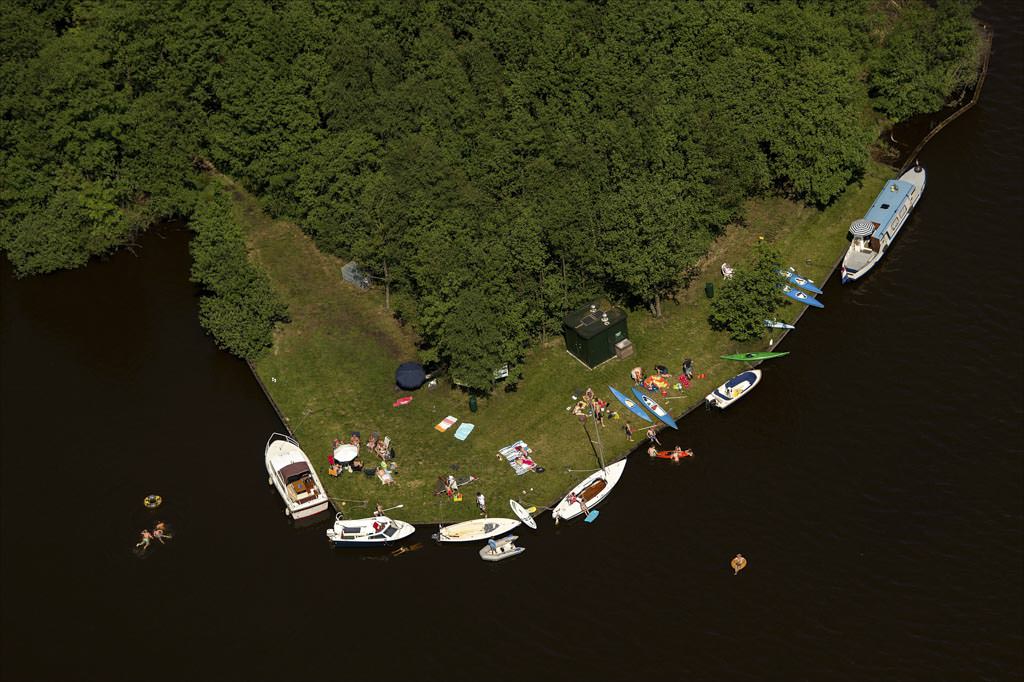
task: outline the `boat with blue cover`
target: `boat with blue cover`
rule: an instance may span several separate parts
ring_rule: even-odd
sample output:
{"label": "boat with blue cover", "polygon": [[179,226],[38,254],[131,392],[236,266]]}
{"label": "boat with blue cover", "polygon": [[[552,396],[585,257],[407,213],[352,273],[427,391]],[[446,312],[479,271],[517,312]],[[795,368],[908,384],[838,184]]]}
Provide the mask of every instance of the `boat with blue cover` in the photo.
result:
{"label": "boat with blue cover", "polygon": [[637,416],[648,422],[652,421],[642,407],[610,385],[608,387],[615,398]]}
{"label": "boat with blue cover", "polygon": [[850,226],[851,242],[842,264],[841,279],[844,284],[862,278],[880,261],[895,239],[922,195],[926,184],[926,174],[919,162],[897,179],[889,180],[863,218],[854,221]]}
{"label": "boat with blue cover", "polygon": [[730,406],[752,390],[760,382],[762,375],[761,370],[756,369],[743,372],[730,379],[706,396],[706,403],[724,409]]}
{"label": "boat with blue cover", "polygon": [[796,288],[784,284],[779,286],[784,295],[793,300],[812,307],[823,308],[823,304],[807,293]]}

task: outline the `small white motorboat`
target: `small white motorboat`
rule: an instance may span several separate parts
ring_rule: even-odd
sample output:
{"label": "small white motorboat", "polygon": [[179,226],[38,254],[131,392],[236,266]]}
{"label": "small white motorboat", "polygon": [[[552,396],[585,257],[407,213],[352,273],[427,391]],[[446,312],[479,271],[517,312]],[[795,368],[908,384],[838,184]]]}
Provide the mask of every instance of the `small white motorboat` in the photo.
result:
{"label": "small white motorboat", "polygon": [[756,386],[762,378],[762,372],[758,369],[743,372],[725,382],[705,397],[707,403],[724,409],[732,405]]}
{"label": "small white motorboat", "polygon": [[446,526],[440,528],[438,533],[432,537],[439,542],[467,542],[485,540],[506,533],[519,526],[521,522],[517,519],[497,518],[486,517],[467,521]]}
{"label": "small white motorboat", "polygon": [[486,561],[496,562],[504,560],[518,555],[525,551],[525,547],[519,547],[514,544],[518,537],[514,535],[509,535],[496,540],[492,539],[488,540],[488,544],[480,549],[479,553],[481,558]]}
{"label": "small white motorboat", "polygon": [[620,480],[627,461],[623,459],[592,474],[571,490],[552,511],[552,517],[556,520],[569,520],[583,513],[584,509],[589,511],[607,497],[614,485]]}
{"label": "small white motorboat", "polygon": [[357,547],[380,546],[399,541],[409,536],[415,531],[415,527],[411,524],[381,515],[369,518],[350,520],[344,519],[342,514],[338,513],[333,528],[326,530],[326,535],[335,547],[341,547],[348,546]]}
{"label": "small white motorboat", "polygon": [[273,433],[268,440],[265,449],[265,462],[269,477],[269,484],[276,488],[286,506],[285,513],[296,519],[300,519],[316,515],[327,510],[329,502],[325,489],[306,455],[295,440],[284,434]]}

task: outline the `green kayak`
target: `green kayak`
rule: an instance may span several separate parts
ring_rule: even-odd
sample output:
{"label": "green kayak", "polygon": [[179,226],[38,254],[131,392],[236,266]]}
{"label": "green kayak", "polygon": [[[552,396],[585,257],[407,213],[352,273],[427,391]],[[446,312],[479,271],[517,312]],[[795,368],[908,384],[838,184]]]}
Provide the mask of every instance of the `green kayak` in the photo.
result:
{"label": "green kayak", "polygon": [[754,352],[741,354],[725,355],[721,356],[723,359],[750,362],[765,360],[788,355],[788,352],[766,352]]}

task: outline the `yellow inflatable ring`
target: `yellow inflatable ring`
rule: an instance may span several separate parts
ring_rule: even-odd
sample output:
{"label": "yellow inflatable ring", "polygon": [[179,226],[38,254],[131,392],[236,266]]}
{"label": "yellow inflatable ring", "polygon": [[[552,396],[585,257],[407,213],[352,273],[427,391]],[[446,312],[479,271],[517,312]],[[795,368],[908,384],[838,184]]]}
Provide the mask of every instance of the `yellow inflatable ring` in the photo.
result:
{"label": "yellow inflatable ring", "polygon": [[158,508],[162,503],[162,498],[160,495],[152,494],[144,498],[144,505],[146,508],[153,509]]}

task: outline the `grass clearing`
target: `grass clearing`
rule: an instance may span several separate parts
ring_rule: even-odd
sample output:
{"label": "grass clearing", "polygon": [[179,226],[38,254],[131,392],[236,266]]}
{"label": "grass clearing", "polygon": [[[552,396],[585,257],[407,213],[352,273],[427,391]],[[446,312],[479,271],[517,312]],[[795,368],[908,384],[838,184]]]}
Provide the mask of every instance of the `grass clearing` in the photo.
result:
{"label": "grass clearing", "polygon": [[[653,319],[644,311],[631,311],[628,324],[636,355],[624,361],[612,360],[592,372],[568,354],[560,337],[531,350],[517,391],[480,399],[478,413],[470,413],[466,395],[445,385],[405,393],[394,388],[394,372],[400,362],[415,358],[415,337],[384,309],[382,290],[360,291],[341,278],[342,261],[319,251],[294,223],[267,218],[256,201],[228,178],[217,176],[235,199],[236,214],[246,231],[251,257],[268,275],[274,288],[287,303],[292,321],[276,331],[273,350],[253,364],[318,471],[325,472],[332,441],[359,430],[364,439],[373,431],[392,437],[399,467],[395,486],[384,486],[375,478],[356,473],[322,477],[336,506],[352,518],[367,515],[377,501],[386,507],[405,504],[399,517],[412,523],[455,522],[479,516],[473,499],[479,490],[485,493],[492,516],[511,516],[507,500],[513,497],[538,508],[554,503],[587,473],[598,466],[591,443],[581,424],[568,412],[574,390],[590,387],[639,430],[635,445],[627,442],[620,420],[611,420],[601,432],[606,464],[619,459],[643,441],[641,423],[609,395],[606,384],[628,390],[630,368],[662,364],[677,372],[684,357],[693,357],[696,372],[708,375],[683,391],[668,390],[672,401],[655,398],[676,416],[687,411],[742,366],[718,358],[722,354],[767,349],[766,339],[740,345],[708,327],[710,304],[704,293],[704,282],[721,283],[720,264],[746,261],[760,236],[776,245],[786,262],[820,283],[829,275],[846,246],[845,234],[850,221],[863,215],[892,170],[873,162],[861,183],[851,186],[828,210],[820,211],[775,198],[751,200],[747,207],[747,226],[732,226],[716,241],[691,286],[665,305],[663,318]],[[516,476],[497,450],[520,439],[527,441],[545,472]],[[453,472],[461,478],[473,474],[481,479],[465,488],[461,504],[433,494],[436,478]],[[477,426],[466,441],[455,440],[454,431],[465,420]],[[801,304],[789,303],[781,308],[780,317],[791,322],[801,311]],[[444,434],[432,428],[449,414],[461,420]],[[410,404],[395,408],[391,403],[404,394],[415,396]],[[377,460],[364,448],[364,462],[372,466]],[[592,437],[596,427],[591,420],[587,426]]]}

